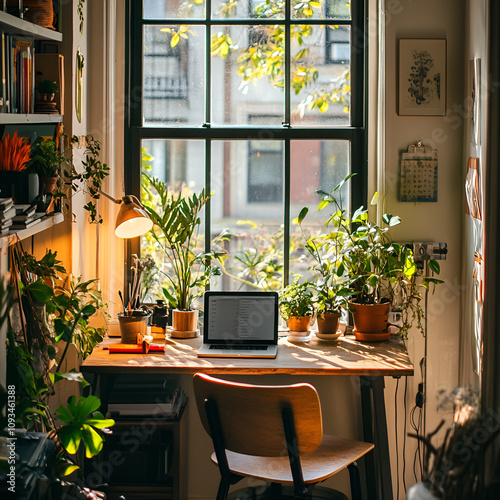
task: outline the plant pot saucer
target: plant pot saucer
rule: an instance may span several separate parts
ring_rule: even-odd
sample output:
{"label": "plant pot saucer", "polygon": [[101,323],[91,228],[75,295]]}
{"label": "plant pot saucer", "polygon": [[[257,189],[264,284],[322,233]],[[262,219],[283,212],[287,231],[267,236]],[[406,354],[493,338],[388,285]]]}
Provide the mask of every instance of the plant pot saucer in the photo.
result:
{"label": "plant pot saucer", "polygon": [[384,341],[388,339],[392,332],[387,331],[376,333],[368,333],[358,332],[355,330],[352,331],[357,341],[371,342],[375,342]]}
{"label": "plant pot saucer", "polygon": [[171,338],[181,338],[185,339],[190,338],[194,338],[198,337],[200,332],[199,329],[192,331],[191,331],[174,330],[170,328],[169,327],[168,332]]}
{"label": "plant pot saucer", "polygon": [[317,338],[321,339],[322,340],[335,340],[339,338],[342,334],[343,332],[340,328],[336,333],[332,334],[319,333],[318,330],[314,332]]}

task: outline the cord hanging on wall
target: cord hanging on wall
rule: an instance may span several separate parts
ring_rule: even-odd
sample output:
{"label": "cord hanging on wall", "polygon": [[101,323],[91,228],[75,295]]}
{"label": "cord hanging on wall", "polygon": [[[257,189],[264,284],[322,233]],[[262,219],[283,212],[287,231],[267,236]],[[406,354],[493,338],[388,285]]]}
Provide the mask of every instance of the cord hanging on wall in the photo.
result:
{"label": "cord hanging on wall", "polygon": [[437,202],[438,192],[438,154],[437,150],[425,145],[420,140],[417,143],[409,146],[407,150],[400,151],[400,180],[398,200],[402,202]]}

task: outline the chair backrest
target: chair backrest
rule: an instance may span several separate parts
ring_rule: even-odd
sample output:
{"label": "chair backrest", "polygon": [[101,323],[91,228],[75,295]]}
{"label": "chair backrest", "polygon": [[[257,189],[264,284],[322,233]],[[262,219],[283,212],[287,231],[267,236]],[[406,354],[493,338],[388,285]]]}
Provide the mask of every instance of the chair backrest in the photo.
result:
{"label": "chair backrest", "polygon": [[198,409],[205,430],[211,434],[205,409],[205,402],[208,398],[216,403],[224,437],[226,449],[240,453],[259,456],[287,456],[287,450],[282,417],[282,410],[289,407],[293,413],[299,453],[308,453],[314,451],[321,442],[323,433],[320,402],[317,392],[312,385],[305,383],[281,386],[263,386],[232,382],[212,377],[205,374],[195,374],[193,382]]}

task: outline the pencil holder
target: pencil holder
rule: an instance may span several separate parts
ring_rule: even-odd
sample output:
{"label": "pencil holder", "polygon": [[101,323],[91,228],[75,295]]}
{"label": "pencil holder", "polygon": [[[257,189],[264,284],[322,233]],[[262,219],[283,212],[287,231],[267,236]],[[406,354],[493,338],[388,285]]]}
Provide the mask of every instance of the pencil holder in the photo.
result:
{"label": "pencil holder", "polygon": [[120,326],[120,330],[122,343],[135,344],[137,343],[137,338],[140,333],[144,337],[147,333],[148,316],[129,316],[121,314],[118,314],[118,318]]}

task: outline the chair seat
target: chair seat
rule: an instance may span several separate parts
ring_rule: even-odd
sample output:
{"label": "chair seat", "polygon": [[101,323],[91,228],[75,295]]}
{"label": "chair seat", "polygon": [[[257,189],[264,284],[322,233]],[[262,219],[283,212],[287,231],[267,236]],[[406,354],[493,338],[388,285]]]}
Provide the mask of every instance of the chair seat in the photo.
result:
{"label": "chair seat", "polygon": [[[320,482],[335,474],[360,458],[369,451],[374,448],[373,444],[346,439],[334,436],[324,435],[320,445],[314,452],[300,456],[304,481],[307,484]],[[292,484],[293,482],[288,455],[284,444],[282,457],[266,457],[241,454],[226,450],[226,454],[230,471],[236,475],[247,476],[283,484]],[[218,463],[214,452],[211,458],[216,464]]]}

